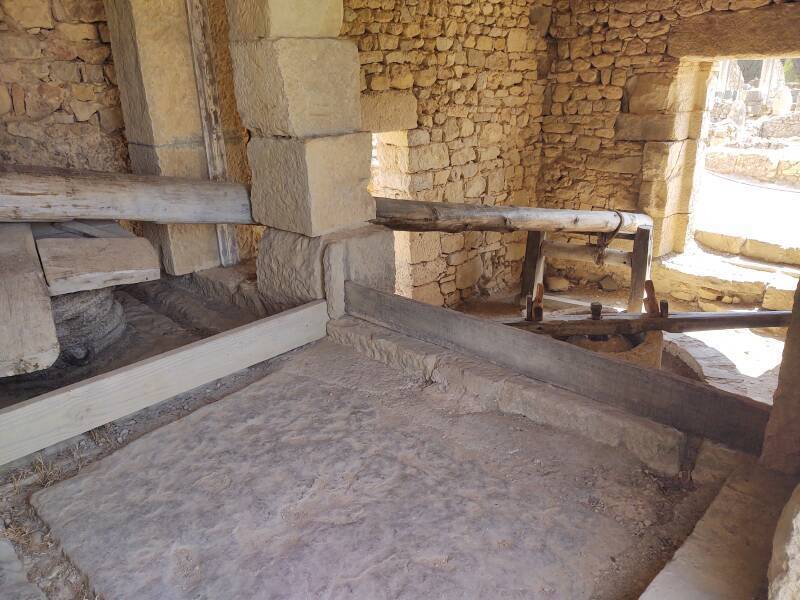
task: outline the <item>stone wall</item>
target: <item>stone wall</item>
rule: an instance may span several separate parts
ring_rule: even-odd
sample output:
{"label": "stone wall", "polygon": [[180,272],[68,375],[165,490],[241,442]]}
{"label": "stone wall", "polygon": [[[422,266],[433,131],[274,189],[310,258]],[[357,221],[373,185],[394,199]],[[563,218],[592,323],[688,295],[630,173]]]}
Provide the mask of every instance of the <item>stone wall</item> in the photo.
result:
{"label": "stone wall", "polygon": [[0,5],[0,161],[14,164],[128,172],[128,154],[123,132],[123,123],[102,0],[1,0]]}
{"label": "stone wall", "polygon": [[[378,175],[372,186],[374,194],[430,201],[499,204],[535,205],[540,152],[539,137],[548,61],[544,35],[549,23],[550,1],[516,0],[476,0],[471,2],[450,0],[346,0],[343,35],[358,42],[363,98],[387,112],[407,112],[409,92],[417,102],[416,128],[378,135]],[[435,304],[453,305],[479,292],[518,286],[526,236],[521,233],[506,234],[473,232],[465,234],[398,233],[398,245],[406,254],[398,258],[411,262],[412,297]]]}
{"label": "stone wall", "polygon": [[585,209],[604,208],[645,211],[655,219],[655,255],[683,250],[690,209],[695,160],[711,63],[714,58],[781,56],[800,50],[800,40],[790,32],[798,26],[798,6],[765,0],[585,0],[574,2],[556,2],[550,32],[556,46],[556,59],[548,77],[548,102],[543,123],[543,162],[538,196],[542,206]]}

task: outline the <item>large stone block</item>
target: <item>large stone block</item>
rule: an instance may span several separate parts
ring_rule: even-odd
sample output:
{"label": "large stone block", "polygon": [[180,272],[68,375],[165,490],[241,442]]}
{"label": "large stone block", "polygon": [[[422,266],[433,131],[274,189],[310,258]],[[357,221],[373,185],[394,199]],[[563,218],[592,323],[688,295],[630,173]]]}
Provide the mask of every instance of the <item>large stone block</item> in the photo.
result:
{"label": "large stone block", "polygon": [[643,180],[648,181],[662,180],[682,175],[686,167],[693,167],[696,161],[697,149],[697,140],[684,140],[677,142],[647,142],[644,146],[642,173]]}
{"label": "large stone block", "polygon": [[166,2],[146,2],[135,0],[121,0],[108,3],[108,24],[112,42],[114,61],[125,119],[125,132],[129,142],[150,145],[160,145],[191,140],[202,141],[202,126],[199,108],[185,2],[174,0]]}
{"label": "large stone block", "polygon": [[629,78],[626,84],[626,90],[629,101],[629,112],[636,114],[646,114],[664,112],[688,112],[704,110],[707,85],[711,63],[695,63],[688,65],[684,65],[672,72],[661,72],[640,74]]}
{"label": "large stone block", "polygon": [[367,191],[370,169],[371,137],[367,132],[341,136],[306,139],[264,138],[252,138],[248,147],[248,155],[253,174],[251,198],[254,218],[258,222],[269,226],[310,236],[317,236],[372,220],[375,215],[374,201]]}
{"label": "large stone block", "polygon": [[404,173],[414,173],[444,168],[450,165],[449,150],[446,143],[432,143],[427,145],[413,146],[396,146],[388,144],[378,144],[378,161],[382,168],[398,171]]}
{"label": "large stone block", "polygon": [[615,136],[616,140],[641,141],[676,141],[699,138],[703,115],[702,111],[660,114],[642,114],[622,113],[618,115],[615,127]]}
{"label": "large stone block", "polygon": [[650,215],[660,217],[667,216],[677,213],[688,213],[692,191],[692,176],[679,175],[665,180],[643,181],[640,187],[639,207],[644,210]]}
{"label": "large stone block", "polygon": [[668,54],[685,59],[754,58],[771,58],[777,56],[792,56],[797,54],[797,33],[800,29],[800,12],[794,3],[775,4],[754,10],[724,12],[714,11],[679,20],[671,28],[668,40]]}
{"label": "large stone block", "polygon": [[361,126],[360,79],[359,63],[356,46],[348,40],[320,39],[286,39],[231,43],[231,50],[238,107],[244,124],[249,129],[261,135],[302,137],[345,133],[359,130]]}
{"label": "large stone block", "polygon": [[231,41],[254,40],[264,38],[274,39],[279,38],[334,38],[339,35],[343,20],[343,0],[226,0]]}
{"label": "large stone block", "polygon": [[327,298],[329,306],[329,311],[334,318],[344,315],[344,281],[351,280],[383,291],[394,292],[396,283],[395,268],[394,233],[390,230],[377,226],[365,226],[314,238],[269,228],[263,236],[257,264],[259,290],[269,313],[276,313],[318,299]]}
{"label": "large stone block", "polygon": [[413,129],[417,127],[418,117],[418,100],[410,90],[401,91],[396,90],[375,93],[371,92],[361,94],[362,130],[372,132],[390,132]]}

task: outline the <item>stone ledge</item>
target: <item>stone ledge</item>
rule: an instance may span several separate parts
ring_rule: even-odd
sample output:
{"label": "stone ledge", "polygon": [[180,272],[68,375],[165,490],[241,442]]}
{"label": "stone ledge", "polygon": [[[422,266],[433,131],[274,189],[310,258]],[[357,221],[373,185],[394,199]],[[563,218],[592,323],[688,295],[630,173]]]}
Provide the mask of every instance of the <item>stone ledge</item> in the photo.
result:
{"label": "stone ledge", "polygon": [[[680,468],[680,454],[686,437],[681,432],[553,386],[518,375],[512,371],[433,345],[351,317],[345,317],[328,323],[328,336],[335,341],[352,347],[374,359],[404,370],[438,384],[449,392],[461,392],[456,410],[463,412],[499,411],[508,414],[520,414],[538,424],[577,434],[602,444],[626,449],[653,470],[670,475],[676,475]],[[435,391],[430,391],[431,398],[435,400]]]}

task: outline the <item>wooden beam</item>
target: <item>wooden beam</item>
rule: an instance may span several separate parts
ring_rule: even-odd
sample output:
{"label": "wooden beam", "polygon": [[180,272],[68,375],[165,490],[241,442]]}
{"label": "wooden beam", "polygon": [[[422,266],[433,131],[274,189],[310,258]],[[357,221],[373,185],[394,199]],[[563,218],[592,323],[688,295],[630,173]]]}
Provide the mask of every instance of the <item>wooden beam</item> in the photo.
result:
{"label": "wooden beam", "polygon": [[521,299],[524,299],[535,292],[538,283],[543,283],[544,275],[544,255],[541,250],[542,246],[546,239],[548,233],[540,231],[532,231],[527,233],[526,250],[522,271],[521,286]]}
{"label": "wooden beam", "polygon": [[132,238],[136,237],[133,233],[123,228],[114,221],[95,221],[91,222],[85,221],[68,221],[66,222],[58,222],[53,224],[55,228],[68,232],[73,233],[92,238]]}
{"label": "wooden beam", "polygon": [[607,248],[601,250],[599,246],[592,244],[581,245],[548,241],[543,244],[542,251],[545,256],[552,258],[597,263],[598,253],[602,252],[602,263],[626,266],[630,266],[632,259],[632,253],[617,249]]}
{"label": "wooden beam", "polygon": [[642,305],[645,292],[645,282],[650,279],[653,243],[652,226],[642,226],[636,229],[631,262],[631,285],[627,311],[631,313],[641,313]]}
{"label": "wooden beam", "polygon": [[652,220],[648,215],[607,211],[589,211],[508,206],[488,206],[415,201],[384,198],[376,198],[376,218],[373,222],[396,230],[407,231],[442,231],[446,232],[481,231],[491,231],[508,232],[522,230],[530,231],[599,233],[610,232],[634,233],[640,226],[652,226]]}
{"label": "wooden beam", "polygon": [[0,464],[4,464],[143,409],[200,386],[324,337],[328,320],[327,307],[325,301],[317,301],[197,342],[0,410]]}
{"label": "wooden beam", "polygon": [[18,168],[0,165],[0,222],[52,222],[79,219],[97,220],[118,219],[164,223],[227,223],[252,224],[248,189],[241,184],[191,180],[165,177],[89,172],[75,172],[51,169]]}
{"label": "wooden beam", "polygon": [[526,331],[558,337],[568,337],[572,335],[627,335],[659,330],[674,333],[745,328],[757,328],[788,327],[791,319],[791,311],[744,311],[714,313],[694,312],[674,313],[665,317],[630,313],[604,314],[600,320],[593,320],[583,315],[569,315],[536,323],[520,320],[509,322],[507,324]]}
{"label": "wooden beam", "polygon": [[36,243],[50,295],[55,296],[75,292],[156,280],[160,278],[160,261],[156,251],[146,238],[51,238],[39,239]]}
{"label": "wooden beam", "polygon": [[38,257],[30,224],[0,224],[0,378],[38,371],[51,366],[59,356],[60,351],[50,301]]}
{"label": "wooden beam", "polygon": [[[213,42],[207,7],[205,0],[186,0],[186,4],[196,83],[197,87],[209,176],[212,181],[224,181],[228,179],[225,144],[218,92],[217,78],[214,69],[211,47]],[[221,262],[223,266],[231,266],[239,262],[239,249],[235,226],[227,224],[216,224],[216,230]]]}
{"label": "wooden beam", "polygon": [[759,454],[770,407],[747,398],[666,372],[635,365],[545,336],[533,335],[503,324],[473,317],[454,311],[421,303],[347,282],[345,295],[348,314],[446,348],[471,354],[538,380],[556,385],[596,400],[690,433],[696,434],[752,454]]}

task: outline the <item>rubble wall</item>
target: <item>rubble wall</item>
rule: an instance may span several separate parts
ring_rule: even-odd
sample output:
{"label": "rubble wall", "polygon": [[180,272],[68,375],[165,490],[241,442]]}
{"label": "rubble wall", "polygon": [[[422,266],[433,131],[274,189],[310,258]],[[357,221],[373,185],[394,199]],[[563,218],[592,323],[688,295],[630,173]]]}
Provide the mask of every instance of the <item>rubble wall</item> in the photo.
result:
{"label": "rubble wall", "polygon": [[[535,205],[540,153],[539,141],[548,63],[545,35],[550,19],[549,1],[519,0],[481,0],[458,2],[451,0],[346,0],[343,36],[355,40],[359,48],[362,93],[367,97],[392,99],[412,93],[417,101],[416,128],[400,133],[388,133],[379,135],[376,194],[438,202]],[[412,233],[397,234],[411,264],[412,297],[435,304],[453,305],[480,292],[518,286],[526,234],[471,232],[466,234]]]}
{"label": "rubble wall", "polygon": [[15,164],[120,172],[129,171],[128,155],[118,91],[102,0],[4,0],[0,5],[0,162]]}

